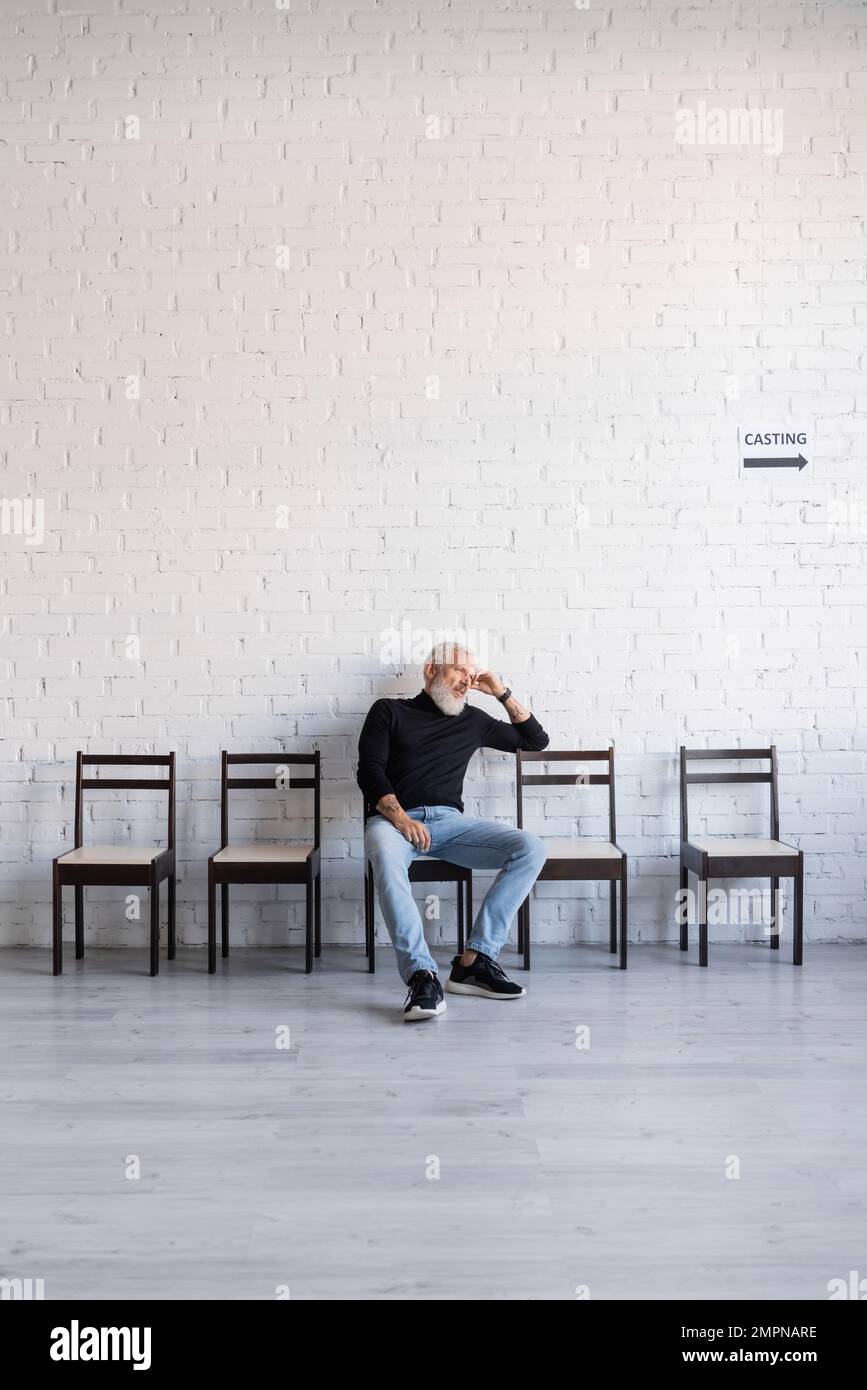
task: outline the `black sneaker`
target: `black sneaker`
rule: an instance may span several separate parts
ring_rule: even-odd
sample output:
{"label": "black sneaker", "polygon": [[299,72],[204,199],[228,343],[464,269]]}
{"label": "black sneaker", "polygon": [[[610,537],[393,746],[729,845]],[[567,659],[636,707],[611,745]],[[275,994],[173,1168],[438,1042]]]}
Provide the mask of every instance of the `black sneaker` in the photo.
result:
{"label": "black sneaker", "polygon": [[459,956],[453,957],[451,973],[446,983],[446,990],[454,993],[480,995],[499,1000],[508,1000],[520,998],[526,994],[526,990],[520,985],[510,981],[496,961],[482,953],[478,953],[472,966],[461,966]]}
{"label": "black sneaker", "polygon": [[404,1021],[414,1021],[434,1017],[446,1011],[447,1005],[444,999],[442,987],[437,976],[426,970],[418,970],[412,974],[408,982],[408,992],[404,1009]]}

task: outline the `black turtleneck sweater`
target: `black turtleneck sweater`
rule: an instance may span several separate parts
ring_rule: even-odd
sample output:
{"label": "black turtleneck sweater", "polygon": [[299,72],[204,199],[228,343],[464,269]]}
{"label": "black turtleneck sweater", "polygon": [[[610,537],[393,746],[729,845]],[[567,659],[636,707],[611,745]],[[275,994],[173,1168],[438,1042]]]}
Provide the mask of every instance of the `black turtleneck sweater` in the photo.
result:
{"label": "black turtleneck sweater", "polygon": [[463,811],[463,781],[470,758],[479,748],[486,747],[505,752],[545,750],[549,739],[534,715],[516,725],[506,722],[468,704],[458,716],[444,715],[425,691],[410,699],[379,699],[371,706],[360,735],[357,781],[372,809],[384,795],[393,794],[404,809],[427,805],[447,805]]}

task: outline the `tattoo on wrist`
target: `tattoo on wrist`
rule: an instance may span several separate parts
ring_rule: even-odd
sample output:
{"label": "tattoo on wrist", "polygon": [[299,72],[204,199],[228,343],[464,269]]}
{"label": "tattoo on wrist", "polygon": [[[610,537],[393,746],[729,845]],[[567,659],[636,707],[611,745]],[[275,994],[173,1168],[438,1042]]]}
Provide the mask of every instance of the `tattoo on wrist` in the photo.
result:
{"label": "tattoo on wrist", "polygon": [[506,710],[512,723],[523,722],[530,717],[530,711],[525,709],[514,697],[510,697],[503,705]]}

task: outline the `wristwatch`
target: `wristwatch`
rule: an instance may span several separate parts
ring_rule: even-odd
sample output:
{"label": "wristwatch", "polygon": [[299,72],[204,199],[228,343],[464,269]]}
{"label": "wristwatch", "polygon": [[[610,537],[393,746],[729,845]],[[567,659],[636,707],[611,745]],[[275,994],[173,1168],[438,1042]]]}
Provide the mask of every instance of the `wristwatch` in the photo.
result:
{"label": "wristwatch", "polygon": [[505,704],[507,700],[511,697],[512,693],[511,689],[507,687],[501,696],[496,697],[500,703]]}

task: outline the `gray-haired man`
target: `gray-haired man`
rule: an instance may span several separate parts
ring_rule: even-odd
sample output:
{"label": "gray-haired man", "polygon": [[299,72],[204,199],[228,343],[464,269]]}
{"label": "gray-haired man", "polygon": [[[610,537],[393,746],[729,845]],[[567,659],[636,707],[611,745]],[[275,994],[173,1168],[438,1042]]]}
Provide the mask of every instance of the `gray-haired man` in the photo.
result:
{"label": "gray-haired man", "polygon": [[[465,952],[453,959],[446,990],[504,1001],[524,996],[526,990],[508,979],[496,961],[515,915],[537,877],[546,857],[543,841],[532,833],[463,814],[462,788],[468,762],[477,749],[542,751],[549,738],[536,719],[490,671],[480,671],[470,653],[449,643],[433,649],[424,667],[424,689],[412,699],[378,699],[370,709],[361,732],[357,781],[369,803],[376,808],[365,829],[365,853],[371,864],[383,912],[397,955],[399,972],[409,988],[403,1015],[407,1021],[435,1017],[447,1009],[437,969],[426,943],[420,916],[407,875],[412,861],[424,853],[471,869],[500,869],[479,910]],[[509,723],[466,703],[472,689],[503,704]]]}

